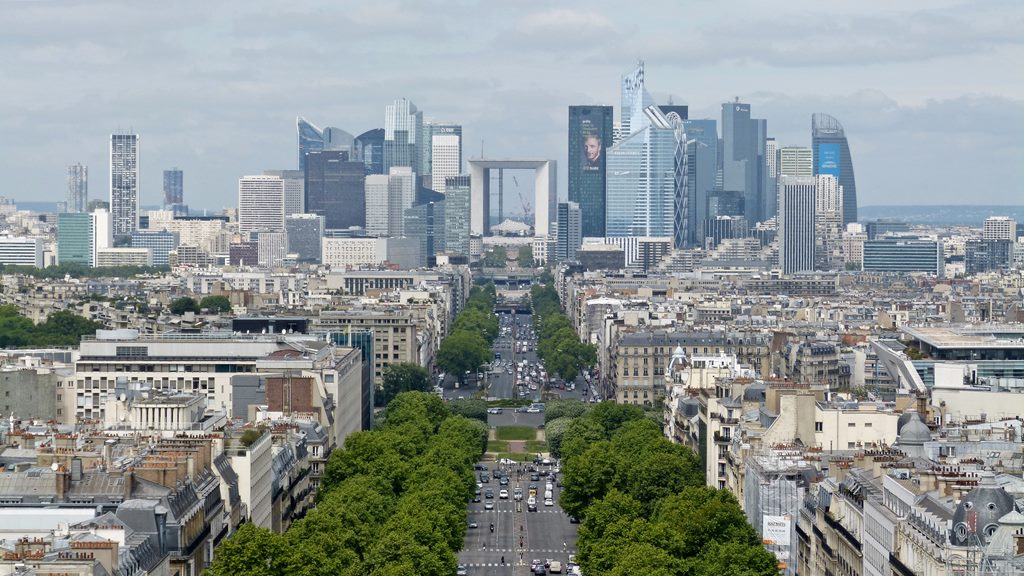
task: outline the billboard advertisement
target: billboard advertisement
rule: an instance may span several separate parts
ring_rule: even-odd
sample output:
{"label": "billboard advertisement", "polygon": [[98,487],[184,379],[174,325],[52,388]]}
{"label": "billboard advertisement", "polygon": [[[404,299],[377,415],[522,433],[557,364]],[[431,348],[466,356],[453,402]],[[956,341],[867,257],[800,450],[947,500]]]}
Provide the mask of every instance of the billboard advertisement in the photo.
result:
{"label": "billboard advertisement", "polygon": [[790,546],[790,516],[786,515],[779,516],[769,515],[763,516],[763,528],[762,533],[763,543],[767,545]]}
{"label": "billboard advertisement", "polygon": [[580,164],[583,171],[600,171],[604,165],[605,135],[600,121],[596,119],[583,118],[580,122],[581,151]]}
{"label": "billboard advertisement", "polygon": [[838,178],[840,175],[840,145],[837,143],[820,143],[818,146],[818,174],[832,175]]}

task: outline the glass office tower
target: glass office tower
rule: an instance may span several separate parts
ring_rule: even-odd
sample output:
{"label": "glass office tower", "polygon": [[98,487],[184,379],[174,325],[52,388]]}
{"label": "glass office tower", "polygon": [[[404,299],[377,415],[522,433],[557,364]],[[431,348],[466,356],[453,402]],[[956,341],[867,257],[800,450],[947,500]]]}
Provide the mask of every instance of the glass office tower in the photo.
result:
{"label": "glass office tower", "polygon": [[827,114],[815,113],[812,117],[812,142],[814,175],[823,174],[836,176],[843,191],[843,225],[857,221],[857,202],[855,178],[851,155],[843,127],[837,119]]}
{"label": "glass office tower", "polygon": [[307,154],[304,190],[305,195],[304,212],[323,216],[325,229],[343,229],[355,226],[365,227],[365,207],[366,203],[364,183],[366,177],[364,164],[359,161],[351,161],[347,152],[341,151],[320,151]]}
{"label": "glass office tower", "polygon": [[582,218],[582,236],[587,237],[604,237],[606,229],[606,152],[612,143],[613,119],[613,108],[609,106],[569,106],[568,145],[568,201],[578,204]]}

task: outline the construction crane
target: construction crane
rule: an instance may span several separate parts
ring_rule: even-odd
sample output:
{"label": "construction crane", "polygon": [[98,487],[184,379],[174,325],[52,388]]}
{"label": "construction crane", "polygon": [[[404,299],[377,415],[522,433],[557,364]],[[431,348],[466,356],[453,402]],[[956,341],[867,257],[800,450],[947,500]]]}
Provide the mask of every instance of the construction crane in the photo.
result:
{"label": "construction crane", "polygon": [[518,193],[521,204],[523,208],[524,217],[527,221],[532,217],[532,205],[526,199],[521,192]]}

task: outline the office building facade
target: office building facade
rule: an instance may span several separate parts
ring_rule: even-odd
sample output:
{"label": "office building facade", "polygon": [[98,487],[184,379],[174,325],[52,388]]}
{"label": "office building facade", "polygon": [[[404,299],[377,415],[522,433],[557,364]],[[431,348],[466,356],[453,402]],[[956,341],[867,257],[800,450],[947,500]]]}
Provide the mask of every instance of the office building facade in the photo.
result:
{"label": "office building facade", "polygon": [[589,237],[604,237],[606,228],[606,154],[608,147],[612,145],[613,107],[609,106],[569,106],[568,143],[568,200],[577,204],[582,215],[583,235]]}
{"label": "office building facade", "polygon": [[377,128],[365,132],[357,137],[354,142],[354,149],[357,155],[354,159],[363,161],[367,175],[376,174],[384,174],[384,165],[383,154],[384,144],[384,128]]}
{"label": "office building facade", "polygon": [[815,113],[812,117],[812,146],[814,175],[825,174],[835,176],[843,190],[843,225],[857,221],[857,199],[855,177],[851,154],[843,127],[837,119],[827,114]]}
{"label": "office building facade", "polygon": [[140,205],[139,190],[139,136],[134,134],[111,134],[110,139],[110,205],[113,227],[113,234],[115,238],[129,237],[131,233],[139,228],[139,209]]}
{"label": "office building facade", "polygon": [[809,177],[814,175],[813,164],[813,153],[811,148],[805,147],[783,147],[778,149],[778,172],[780,176]]}
{"label": "office building facade", "polygon": [[1015,248],[1016,243],[1006,239],[982,240],[968,240],[965,245],[965,272],[969,275],[993,271],[1005,271],[1012,267],[1014,262]]}
{"label": "office building facade", "polygon": [[722,190],[738,190],[744,192],[745,208],[745,216],[749,224],[766,220],[773,215],[772,206],[775,202],[773,184],[767,176],[767,120],[751,118],[751,105],[736,101],[722,104]]}
{"label": "office building facade", "polygon": [[79,264],[91,267],[95,261],[94,222],[93,214],[88,213],[63,213],[58,215],[57,227],[58,231],[58,252],[57,256],[58,264]]}
{"label": "office building facade", "polygon": [[442,250],[450,254],[469,257],[470,253],[471,207],[471,179],[469,175],[461,175],[447,178],[445,186],[446,191],[443,214],[441,221],[444,239]]}
{"label": "office building facade", "polygon": [[86,212],[88,204],[88,167],[79,163],[71,165],[67,168],[67,184],[66,211],[74,213]]}
{"label": "office building facade", "polygon": [[415,174],[423,174],[423,158],[422,151],[425,144],[424,140],[423,115],[412,102],[405,98],[401,98],[386,106],[385,117],[383,151],[383,168],[382,173],[389,173],[392,167],[410,167]]}
{"label": "office building facade", "polygon": [[262,174],[268,176],[275,176],[281,178],[283,182],[284,198],[284,207],[286,215],[305,213],[305,173],[301,170],[264,170]]}
{"label": "office building facade", "polygon": [[1017,242],[1017,224],[1015,220],[1005,216],[993,216],[986,219],[983,224],[983,240],[996,241],[1003,240],[1013,242]]}
{"label": "office building facade", "polygon": [[41,238],[30,237],[0,236],[0,265],[9,265],[28,266],[38,268],[43,268],[43,242]]}
{"label": "office building facade", "polygon": [[149,249],[151,253],[152,265],[161,267],[169,265],[169,253],[177,249],[180,243],[180,235],[176,232],[163,230],[157,231],[150,231],[136,231],[131,236],[131,248],[144,248]]}
{"label": "office building facade", "polygon": [[297,261],[303,263],[319,263],[321,259],[321,242],[324,230],[323,217],[316,214],[288,214],[285,219],[285,225],[287,236],[287,253],[297,255]]}
{"label": "office building facade", "polygon": [[883,237],[888,234],[905,234],[910,232],[910,227],[908,222],[892,219],[880,219],[867,222],[866,227],[867,239],[872,240]]}
{"label": "office building facade", "polygon": [[557,224],[555,257],[557,261],[562,262],[576,260],[578,250],[582,243],[582,209],[576,202],[564,202],[558,204],[557,213]]}
{"label": "office building facade", "polygon": [[[673,124],[654,106],[647,109],[646,125],[624,138],[607,150],[607,185],[606,236],[613,237],[646,236],[674,236],[677,197],[685,192],[685,180],[676,172],[681,166],[679,151],[684,134],[680,126]],[[632,127],[642,123],[635,114],[630,122]]]}
{"label": "office building facade", "polygon": [[326,229],[343,229],[353,227],[365,227],[365,207],[366,201],[364,188],[366,176],[364,163],[350,159],[348,152],[342,151],[310,152],[306,158],[304,193],[305,195],[304,212],[323,216]]}
{"label": "office building facade", "polygon": [[922,239],[906,238],[884,238],[864,241],[862,270],[873,272],[908,273],[926,273],[940,277],[944,276],[944,254],[942,242]]}
{"label": "office building facade", "polygon": [[349,133],[339,128],[329,127],[321,129],[299,115],[296,120],[298,147],[298,168],[301,172],[305,169],[306,157],[310,152],[331,151],[341,151],[352,155],[354,147],[354,137]]}
{"label": "office building facade", "polygon": [[436,262],[436,254],[444,251],[445,238],[444,211],[448,199],[437,202],[432,201],[417,205],[405,211],[405,224],[406,236],[417,243],[420,259],[419,266],[434,266]]}
{"label": "office building facade", "polygon": [[780,180],[778,231],[779,237],[779,262],[784,274],[813,271],[815,264],[815,201],[817,186],[815,177],[798,177],[782,176]]}
{"label": "office building facade", "polygon": [[276,232],[284,230],[284,202],[283,183],[282,179],[274,176],[255,175],[239,178],[238,205],[238,228],[240,233],[247,238],[251,232],[262,231]]}
{"label": "office building facade", "polygon": [[686,219],[685,233],[681,230],[677,230],[678,240],[674,242],[674,247],[693,246],[701,245],[705,236],[704,224],[708,216],[708,199],[715,189],[718,160],[718,145],[717,124],[715,120],[702,119],[698,120],[684,120],[683,124],[686,140],[686,183],[685,192],[688,197],[686,213],[680,216],[678,220]]}
{"label": "office building facade", "polygon": [[163,170],[163,206],[165,210],[173,210],[174,206],[179,206],[184,203],[183,188],[183,171],[175,167],[167,170]]}
{"label": "office building facade", "polygon": [[423,150],[424,156],[422,160],[424,174],[430,175],[431,189],[444,194],[446,178],[457,176],[462,173],[462,159],[463,149],[462,126],[457,124],[432,122],[424,125],[424,145]]}
{"label": "office building facade", "polygon": [[258,265],[262,268],[275,268],[283,265],[287,251],[287,236],[285,232],[259,232],[256,234],[257,252],[258,250],[257,259]]}

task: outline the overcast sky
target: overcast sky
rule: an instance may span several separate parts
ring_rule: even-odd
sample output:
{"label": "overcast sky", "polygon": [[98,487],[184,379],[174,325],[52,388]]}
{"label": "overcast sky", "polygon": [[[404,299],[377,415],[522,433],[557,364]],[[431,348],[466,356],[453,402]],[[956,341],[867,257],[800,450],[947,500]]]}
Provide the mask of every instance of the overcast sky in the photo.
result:
{"label": "overcast sky", "polygon": [[568,104],[618,104],[619,77],[641,57],[647,62],[647,86],[658,100],[690,105],[690,118],[720,118],[720,103],[738,97],[748,103],[782,145],[809,145],[810,114],[819,111],[835,115],[845,127],[855,166],[860,204],[1024,204],[1024,2],[1013,0],[954,2],[942,0],[781,1],[515,0],[204,1],[0,0],[0,145],[1,195],[18,200],[64,200],[66,165],[80,161],[90,168],[90,197],[108,199],[108,134],[124,129],[140,133],[142,203],[161,202],[161,170],[176,165],[185,171],[185,201],[194,208],[219,208],[236,204],[238,177],[268,169],[297,168],[295,115],[357,133],[383,125],[384,104],[408,96],[430,118],[463,123],[466,157],[497,157],[547,157],[559,160],[563,197]]}

